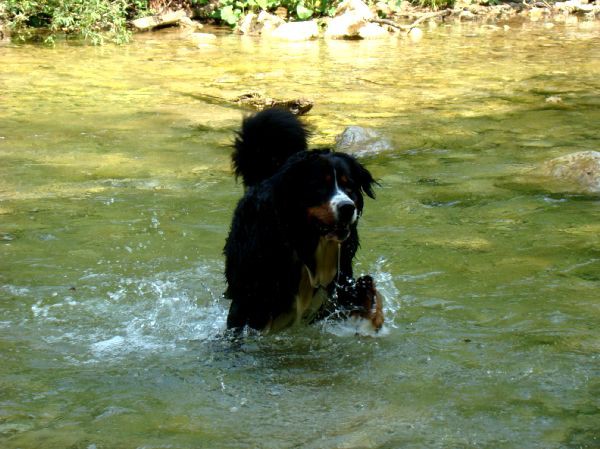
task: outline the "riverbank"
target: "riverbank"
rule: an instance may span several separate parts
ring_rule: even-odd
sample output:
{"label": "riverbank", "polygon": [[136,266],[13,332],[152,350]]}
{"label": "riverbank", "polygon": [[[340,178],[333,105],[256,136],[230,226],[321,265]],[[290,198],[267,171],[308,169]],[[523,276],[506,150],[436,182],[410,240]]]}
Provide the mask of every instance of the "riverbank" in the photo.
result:
{"label": "riverbank", "polygon": [[[377,39],[392,36],[408,36],[414,40],[421,39],[422,30],[442,24],[457,24],[469,22],[495,27],[505,28],[521,22],[539,22],[550,28],[557,24],[577,25],[581,23],[591,27],[600,19],[600,0],[572,0],[550,3],[546,1],[534,0],[527,2],[505,2],[493,4],[468,0],[459,0],[447,3],[437,3],[438,7],[426,6],[437,2],[422,2],[418,5],[407,2],[400,3],[381,1],[364,3],[360,0],[344,0],[324,11],[301,10],[297,7],[291,10],[281,6],[262,10],[230,10],[218,1],[211,1],[201,7],[192,7],[192,2],[182,1],[169,2],[165,7],[164,2],[148,2],[149,8],[116,20],[117,14],[111,19],[104,17],[103,21],[86,30],[75,24],[83,17],[68,18],[69,11],[63,11],[64,17],[57,15],[55,24],[45,15],[46,26],[36,18],[41,11],[10,11],[6,5],[0,5],[0,41],[5,43],[11,40],[44,40],[51,44],[57,35],[78,36],[96,45],[106,42],[125,43],[133,34],[171,26],[180,26],[195,34],[191,37],[202,45],[214,38],[213,33],[196,33],[206,25],[223,25],[237,34],[256,35],[291,41],[315,39],[322,37],[337,39]],[[70,26],[60,26],[64,22]]]}
{"label": "riverbank", "polygon": [[[373,7],[369,7],[359,0],[346,0],[340,4],[333,17],[316,21],[324,37],[335,39],[374,39],[385,38],[391,35],[401,36],[407,35],[415,41],[422,37],[422,29],[450,23],[459,24],[463,22],[473,22],[487,25],[491,27],[504,26],[525,21],[542,22],[551,28],[555,23],[575,24],[580,21],[593,22],[600,16],[600,5],[582,4],[578,2],[558,2],[553,5],[547,4],[505,3],[491,6],[473,3],[468,0],[460,0],[453,7],[437,11],[404,3],[395,11],[390,9],[388,5],[380,2]],[[300,27],[281,24],[272,31],[269,23],[258,29],[260,34],[267,34],[281,39],[296,40],[318,37],[316,33],[312,34],[295,32]],[[242,34],[254,34],[256,30],[247,28],[248,16],[237,28]]]}
{"label": "riverbank", "polygon": [[[600,15],[600,1],[591,4],[586,0],[573,0],[552,3],[537,1],[526,3],[508,2],[490,5],[466,0],[460,0],[454,3],[452,8],[434,9],[403,2],[397,7],[382,1],[369,5],[359,0],[343,0],[332,13],[332,17],[323,17],[310,20],[295,20],[290,18],[286,9],[280,6],[273,14],[266,11],[249,12],[238,19],[233,29],[234,32],[245,35],[263,36],[278,39],[296,41],[315,39],[322,37],[336,39],[375,39],[406,35],[414,40],[421,39],[423,28],[435,27],[440,24],[472,22],[492,27],[509,27],[519,22],[539,22],[549,29],[558,24],[575,25],[579,23],[589,23],[592,28]],[[207,15],[206,9],[188,9],[190,10],[169,11],[161,16],[154,16],[132,22],[139,31],[176,24],[180,21],[181,26],[200,28]],[[206,33],[197,33],[196,38],[203,44],[206,40]],[[191,22],[190,17],[196,20]]]}

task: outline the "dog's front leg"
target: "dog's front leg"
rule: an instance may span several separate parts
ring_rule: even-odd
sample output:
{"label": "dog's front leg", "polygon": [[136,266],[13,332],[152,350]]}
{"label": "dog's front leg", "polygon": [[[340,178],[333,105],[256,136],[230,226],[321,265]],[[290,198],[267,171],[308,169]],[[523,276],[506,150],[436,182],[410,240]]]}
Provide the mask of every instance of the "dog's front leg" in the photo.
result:
{"label": "dog's front leg", "polygon": [[377,291],[373,277],[366,275],[355,280],[347,276],[336,285],[334,293],[335,301],[339,308],[346,311],[346,315],[353,317],[359,317],[370,321],[373,327],[376,331],[380,330],[384,323],[383,304],[383,296]]}

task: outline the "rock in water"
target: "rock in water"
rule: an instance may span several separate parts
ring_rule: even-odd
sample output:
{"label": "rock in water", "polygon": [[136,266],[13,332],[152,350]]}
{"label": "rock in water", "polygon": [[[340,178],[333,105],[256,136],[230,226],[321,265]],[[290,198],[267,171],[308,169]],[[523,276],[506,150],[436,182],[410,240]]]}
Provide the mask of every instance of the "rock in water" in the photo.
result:
{"label": "rock in water", "polygon": [[423,36],[423,31],[419,28],[415,27],[408,31],[408,36],[412,42],[417,42],[421,40]]}
{"label": "rock in water", "polygon": [[358,34],[362,39],[377,39],[389,37],[390,33],[386,29],[379,25],[374,23],[368,23],[359,29]]}
{"label": "rock in water", "polygon": [[365,3],[360,0],[345,0],[337,7],[334,18],[329,23],[324,36],[332,39],[359,38],[359,30],[367,24],[369,19],[373,18],[374,14]]}
{"label": "rock in water", "polygon": [[303,115],[309,112],[313,106],[313,101],[305,98],[301,98],[286,100],[281,100],[268,97],[256,92],[252,92],[238,96],[232,100],[240,106],[250,107],[257,110],[261,110],[269,108],[284,108],[296,115]]}
{"label": "rock in water", "polygon": [[319,28],[316,21],[300,21],[298,22],[288,22],[279,26],[270,33],[270,37],[290,41],[303,41],[318,38],[319,36]]}
{"label": "rock in water", "polygon": [[391,143],[376,130],[369,128],[365,128],[358,126],[348,126],[341,134],[336,137],[336,141],[335,150],[342,152],[361,156],[373,154],[377,154],[383,151],[388,151],[392,149]]}
{"label": "rock in water", "polygon": [[214,44],[217,39],[216,35],[209,33],[192,33],[188,35],[188,39],[196,45],[200,47],[204,46],[208,44]]}
{"label": "rock in water", "polygon": [[139,18],[132,21],[132,25],[139,31],[146,31],[157,28],[174,25],[178,24],[182,20],[188,16],[184,10],[179,10],[177,11],[170,11],[163,14]]}
{"label": "rock in water", "polygon": [[584,151],[573,153],[550,160],[543,164],[541,168],[541,175],[551,177],[560,182],[571,184],[579,190],[588,193],[600,193],[600,152],[596,151]]}
{"label": "rock in water", "polygon": [[258,16],[253,12],[249,12],[240,22],[237,27],[238,32],[245,35],[249,35],[258,34],[258,30],[257,21]]}
{"label": "rock in water", "polygon": [[271,33],[286,22],[278,16],[270,14],[265,11],[261,11],[257,18],[257,24],[261,35],[267,35]]}

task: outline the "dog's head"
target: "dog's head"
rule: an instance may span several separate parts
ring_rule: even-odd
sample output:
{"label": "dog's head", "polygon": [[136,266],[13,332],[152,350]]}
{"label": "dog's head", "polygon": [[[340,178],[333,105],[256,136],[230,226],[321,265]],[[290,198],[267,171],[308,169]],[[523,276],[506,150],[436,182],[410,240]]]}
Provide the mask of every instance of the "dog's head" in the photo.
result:
{"label": "dog's head", "polygon": [[335,153],[325,150],[298,153],[287,161],[285,172],[287,198],[282,200],[288,202],[286,208],[296,210],[295,218],[302,222],[307,222],[310,228],[317,230],[320,235],[331,240],[342,242],[350,235],[351,229],[355,225],[363,210],[363,193],[374,199],[373,185],[377,184],[369,171],[352,156],[342,153]]}

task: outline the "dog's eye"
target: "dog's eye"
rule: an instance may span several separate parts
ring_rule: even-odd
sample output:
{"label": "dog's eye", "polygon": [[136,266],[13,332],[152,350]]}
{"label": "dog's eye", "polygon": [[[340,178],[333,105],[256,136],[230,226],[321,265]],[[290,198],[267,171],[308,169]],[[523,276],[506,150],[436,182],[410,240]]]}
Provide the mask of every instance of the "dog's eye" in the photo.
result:
{"label": "dog's eye", "polygon": [[349,179],[346,176],[342,175],[339,180],[338,183],[339,187],[346,193],[349,194],[353,192],[353,186]]}
{"label": "dog's eye", "polygon": [[347,190],[352,190],[353,188],[353,184],[351,180],[345,175],[341,175],[338,181],[338,184],[342,189]]}

